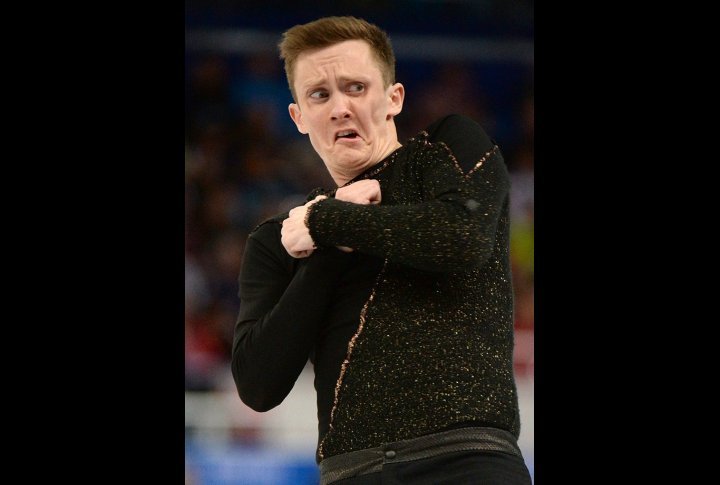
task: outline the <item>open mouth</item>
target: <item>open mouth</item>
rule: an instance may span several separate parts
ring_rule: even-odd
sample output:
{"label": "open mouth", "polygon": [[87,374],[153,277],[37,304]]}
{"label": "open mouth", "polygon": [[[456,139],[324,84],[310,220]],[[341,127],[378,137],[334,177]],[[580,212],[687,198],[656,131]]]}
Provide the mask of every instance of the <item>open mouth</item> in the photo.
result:
{"label": "open mouth", "polygon": [[335,138],[336,140],[343,139],[354,140],[359,138],[358,134],[355,130],[349,129],[348,130],[344,130],[337,133]]}

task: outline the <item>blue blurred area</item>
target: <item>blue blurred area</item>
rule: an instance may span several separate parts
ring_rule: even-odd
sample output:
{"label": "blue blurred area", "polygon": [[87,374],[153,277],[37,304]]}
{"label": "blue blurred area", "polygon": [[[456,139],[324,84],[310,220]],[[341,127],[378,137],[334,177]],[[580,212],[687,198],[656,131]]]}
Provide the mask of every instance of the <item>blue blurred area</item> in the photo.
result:
{"label": "blue blurred area", "polygon": [[[262,449],[238,446],[229,447],[225,446],[199,445],[186,445],[186,485],[317,485],[319,481],[319,470],[312,456],[282,453],[271,449]],[[526,464],[533,479],[534,475],[533,460],[526,457]]]}
{"label": "blue blurred area", "polygon": [[283,453],[275,450],[254,447],[186,444],[185,462],[186,472],[186,485],[316,485],[319,481],[319,471],[313,456]]}
{"label": "blue blurred area", "polygon": [[335,15],[353,15],[377,24],[390,32],[421,32],[425,34],[444,34],[477,36],[479,32],[484,36],[504,37],[517,36],[533,37],[534,33],[534,0],[336,0],[314,0],[311,6],[302,2],[282,0],[253,1],[207,0],[188,0],[186,4],[186,27],[235,28],[247,27],[284,30],[296,24],[308,22],[324,16]]}

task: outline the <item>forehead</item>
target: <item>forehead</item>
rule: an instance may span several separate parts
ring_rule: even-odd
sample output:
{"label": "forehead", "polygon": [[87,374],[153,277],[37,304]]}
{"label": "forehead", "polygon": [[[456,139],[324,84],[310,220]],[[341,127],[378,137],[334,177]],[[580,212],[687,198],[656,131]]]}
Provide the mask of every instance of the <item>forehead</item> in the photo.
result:
{"label": "forehead", "polygon": [[326,47],[304,52],[299,55],[296,62],[295,71],[296,80],[304,84],[313,80],[324,78],[330,74],[337,75],[341,74],[346,75],[356,74],[373,75],[381,75],[379,64],[376,60],[368,43],[362,40],[348,40]]}

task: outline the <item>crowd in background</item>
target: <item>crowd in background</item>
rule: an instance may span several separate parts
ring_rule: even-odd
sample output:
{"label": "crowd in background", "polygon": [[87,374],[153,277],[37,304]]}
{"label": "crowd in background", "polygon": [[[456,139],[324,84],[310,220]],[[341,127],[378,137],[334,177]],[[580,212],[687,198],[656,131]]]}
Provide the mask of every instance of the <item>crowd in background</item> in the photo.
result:
{"label": "crowd in background", "polygon": [[[250,231],[264,219],[304,203],[309,192],[316,187],[335,187],[328,173],[306,137],[298,133],[286,110],[291,99],[278,54],[264,50],[254,53],[186,52],[185,203],[185,387],[187,391],[211,391],[225,388],[228,376],[234,323],[239,306],[238,281],[245,241]],[[464,113],[479,122],[500,146],[511,175],[511,257],[515,292],[516,370],[520,377],[533,373],[534,285],[533,263],[534,217],[534,101],[532,64],[452,60],[445,61],[398,58],[397,78],[406,88],[405,106],[396,121],[401,142],[410,138],[440,116],[451,113]]]}

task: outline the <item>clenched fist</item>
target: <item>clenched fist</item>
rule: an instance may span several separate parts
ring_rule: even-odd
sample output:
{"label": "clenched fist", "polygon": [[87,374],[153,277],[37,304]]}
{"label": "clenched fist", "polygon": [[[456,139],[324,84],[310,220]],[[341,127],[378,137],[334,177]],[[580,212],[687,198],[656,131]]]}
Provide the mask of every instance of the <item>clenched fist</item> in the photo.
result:
{"label": "clenched fist", "polygon": [[305,220],[308,208],[313,204],[321,200],[326,198],[326,196],[317,196],[316,198],[302,206],[294,207],[289,213],[289,217],[282,222],[281,237],[282,244],[290,255],[295,258],[302,258],[310,256],[316,247],[309,233],[309,229],[305,224]]}
{"label": "clenched fist", "polygon": [[364,205],[373,204],[379,204],[381,201],[381,191],[379,181],[372,179],[364,179],[340,188],[336,190],[335,199]]}

